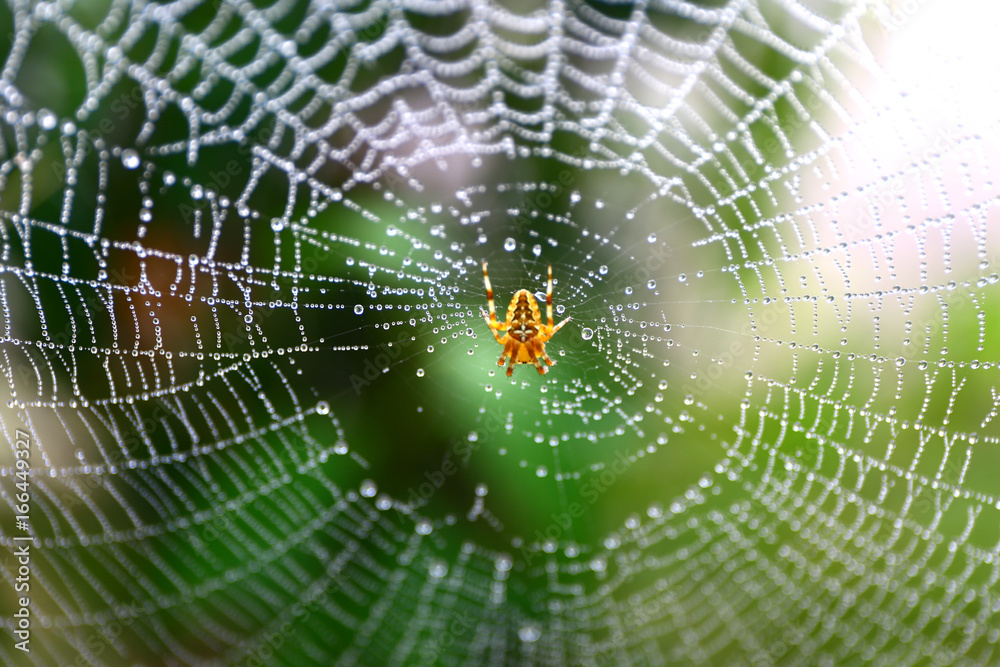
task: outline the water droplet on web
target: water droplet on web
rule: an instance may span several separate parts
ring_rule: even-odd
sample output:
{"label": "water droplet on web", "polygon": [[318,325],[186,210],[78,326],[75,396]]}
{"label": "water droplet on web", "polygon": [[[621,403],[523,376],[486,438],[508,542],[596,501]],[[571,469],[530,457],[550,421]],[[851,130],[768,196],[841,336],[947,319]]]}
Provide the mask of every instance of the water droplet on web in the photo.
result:
{"label": "water droplet on web", "polygon": [[419,377],[424,377],[425,374],[424,369],[420,368],[416,370],[416,376]]}
{"label": "water droplet on web", "polygon": [[585,340],[590,340],[593,338],[594,332],[591,328],[584,328],[581,332],[581,337]]}
{"label": "water droplet on web", "polygon": [[428,570],[430,576],[434,579],[440,579],[447,575],[448,569],[447,564],[440,560],[432,561]]}
{"label": "water droplet on web", "polygon": [[686,275],[682,273],[678,277],[678,281],[682,283],[686,282]]}
{"label": "water droplet on web", "polygon": [[415,529],[418,534],[423,535],[427,535],[431,533],[433,528],[431,522],[426,519],[422,519],[417,522]]}
{"label": "water droplet on web", "polygon": [[334,447],[334,452],[339,455],[345,455],[348,451],[348,446],[346,442],[342,441],[337,441]]}
{"label": "water droplet on web", "polygon": [[354,314],[359,315],[363,314],[364,310],[364,306],[360,304],[358,304],[354,306]]}
{"label": "water droplet on web", "polygon": [[39,124],[43,130],[48,131],[53,130],[57,124],[57,119],[54,113],[48,110],[42,110],[39,114]]}
{"label": "water droplet on web", "polygon": [[480,497],[486,496],[488,492],[488,486],[485,484],[478,484],[475,490],[475,494]]}
{"label": "water droplet on web", "polygon": [[608,272],[608,267],[605,265],[601,265],[598,270],[601,276],[602,275],[606,275]]}
{"label": "water droplet on web", "polygon": [[366,479],[361,483],[360,488],[360,492],[363,497],[371,498],[375,496],[377,492],[377,487],[374,481],[370,479]]}
{"label": "water droplet on web", "polygon": [[655,289],[656,285],[656,284],[655,280],[649,280],[647,283],[647,288],[653,290],[651,289]]}
{"label": "water droplet on web", "polygon": [[319,401],[316,405],[316,412],[321,415],[326,415],[330,413],[330,408],[329,404],[325,401]]}
{"label": "water droplet on web", "polygon": [[652,233],[648,235],[647,239],[648,243],[652,244],[656,242],[657,240],[657,235],[654,233]]}
{"label": "water droplet on web", "polygon": [[536,470],[536,476],[541,478],[547,476],[547,468],[544,466],[538,466]]}
{"label": "water droplet on web", "polygon": [[511,252],[516,249],[516,243],[514,239],[508,237],[505,241],[503,246],[506,251]]}
{"label": "water droplet on web", "polygon": [[630,295],[633,293],[633,289],[631,286],[627,286],[624,291],[624,292],[626,295]]}
{"label": "water droplet on web", "polygon": [[542,249],[540,244],[535,244],[532,248],[532,252],[535,257],[539,257],[541,255]]}
{"label": "water droplet on web", "polygon": [[537,641],[540,637],[540,631],[538,627],[534,625],[527,625],[521,627],[518,632],[518,637],[522,642],[531,643]]}
{"label": "water droplet on web", "polygon": [[122,151],[121,156],[122,164],[126,169],[133,170],[139,167],[141,163],[138,153],[134,149],[128,148]]}

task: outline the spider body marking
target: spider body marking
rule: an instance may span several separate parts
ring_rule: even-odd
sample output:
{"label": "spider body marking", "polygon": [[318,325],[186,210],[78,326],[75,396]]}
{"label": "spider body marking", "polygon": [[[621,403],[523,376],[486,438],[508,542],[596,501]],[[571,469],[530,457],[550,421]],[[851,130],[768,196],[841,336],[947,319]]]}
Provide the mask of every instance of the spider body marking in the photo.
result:
{"label": "spider body marking", "polygon": [[503,366],[509,357],[506,374],[512,376],[514,363],[533,363],[540,374],[545,374],[546,368],[541,361],[550,366],[554,364],[545,351],[544,344],[563,326],[573,318],[569,317],[553,327],[552,290],[552,270],[549,264],[546,297],[546,321],[543,325],[539,304],[533,294],[525,289],[518,290],[513,296],[507,311],[505,323],[501,323],[497,321],[493,292],[487,270],[487,263],[483,261],[484,281],[487,293],[489,315],[479,308],[498,343],[504,347],[503,352],[498,362],[498,366]]}

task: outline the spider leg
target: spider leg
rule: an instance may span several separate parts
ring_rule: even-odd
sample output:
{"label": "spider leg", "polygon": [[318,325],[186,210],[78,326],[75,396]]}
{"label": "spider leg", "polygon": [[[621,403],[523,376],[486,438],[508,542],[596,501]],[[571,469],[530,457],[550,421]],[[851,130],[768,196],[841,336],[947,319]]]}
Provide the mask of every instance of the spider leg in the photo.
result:
{"label": "spider leg", "polygon": [[532,362],[534,363],[539,374],[544,375],[546,370],[542,365],[539,359],[536,355],[535,350],[533,345],[526,346],[528,355]]}
{"label": "spider leg", "polygon": [[507,358],[509,355],[511,358],[511,363],[513,363],[514,357],[514,352],[513,348],[515,343],[511,340],[509,340],[505,343],[503,351],[498,361],[497,365],[502,367],[504,365]]}
{"label": "spider leg", "polygon": [[487,293],[489,312],[491,327],[495,329],[498,325],[496,315],[493,290],[487,272],[487,263],[483,261],[484,282]]}
{"label": "spider leg", "polygon": [[541,357],[547,365],[551,366],[556,363],[552,360],[551,360],[545,351],[543,346],[539,343],[537,352],[539,357]]}
{"label": "spider leg", "polygon": [[572,320],[572,317],[567,317],[557,325],[551,329],[550,337],[567,323]]}
{"label": "spider leg", "polygon": [[[506,373],[509,378],[513,372],[513,367],[515,363],[518,348],[518,344],[512,340],[509,344],[511,348],[509,354],[510,354],[510,358]],[[502,361],[499,365],[503,366]]]}
{"label": "spider leg", "polygon": [[553,321],[552,294],[553,290],[552,273],[552,268],[550,264],[548,267],[548,275],[546,297],[546,303],[547,325],[550,330],[553,326]]}
{"label": "spider leg", "polygon": [[505,342],[499,334],[498,331],[503,329],[505,326],[491,321],[480,305],[480,312],[489,326],[491,331],[499,344],[504,344]]}

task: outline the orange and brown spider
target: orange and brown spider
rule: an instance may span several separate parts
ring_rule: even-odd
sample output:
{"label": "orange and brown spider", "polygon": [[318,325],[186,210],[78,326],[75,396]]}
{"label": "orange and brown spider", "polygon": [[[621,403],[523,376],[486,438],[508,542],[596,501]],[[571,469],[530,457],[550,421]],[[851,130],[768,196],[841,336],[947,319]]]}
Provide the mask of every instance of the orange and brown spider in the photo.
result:
{"label": "orange and brown spider", "polygon": [[[506,322],[502,324],[497,321],[492,287],[487,272],[487,263],[483,261],[484,281],[488,297],[489,317],[480,306],[480,311],[486,320],[498,343],[504,346],[503,353],[498,362],[498,366],[503,366],[506,358],[510,358],[506,374],[512,376],[514,363],[534,363],[539,373],[544,374],[547,369],[542,365],[541,360],[550,366],[554,364],[545,351],[544,344],[562,327],[573,318],[569,317],[553,327],[552,288],[552,270],[549,264],[546,297],[546,308],[547,322],[542,325],[539,305],[534,296],[526,289],[518,290],[513,296],[507,311]],[[505,332],[502,337],[498,332]]]}

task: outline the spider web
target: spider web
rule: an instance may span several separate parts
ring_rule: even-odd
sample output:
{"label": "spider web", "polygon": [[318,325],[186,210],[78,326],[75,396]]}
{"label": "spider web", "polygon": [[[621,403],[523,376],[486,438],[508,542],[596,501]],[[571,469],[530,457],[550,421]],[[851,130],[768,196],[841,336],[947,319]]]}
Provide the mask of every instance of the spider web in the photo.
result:
{"label": "spider web", "polygon": [[[232,2],[11,4],[0,9],[5,48],[0,88],[0,295],[4,316],[0,366],[11,397],[0,417],[11,450],[1,462],[3,501],[5,664],[842,664],[985,664],[998,659],[1000,523],[996,299],[997,118],[989,69],[996,17],[925,4],[750,2],[555,3],[536,10],[490,2]],[[556,363],[544,377],[522,364],[509,380],[495,363],[500,351],[481,316],[485,258],[501,314],[518,288],[544,295],[547,265],[554,269],[556,316],[574,318],[545,347]],[[18,597],[16,431],[31,439],[31,653],[14,649]]]}

